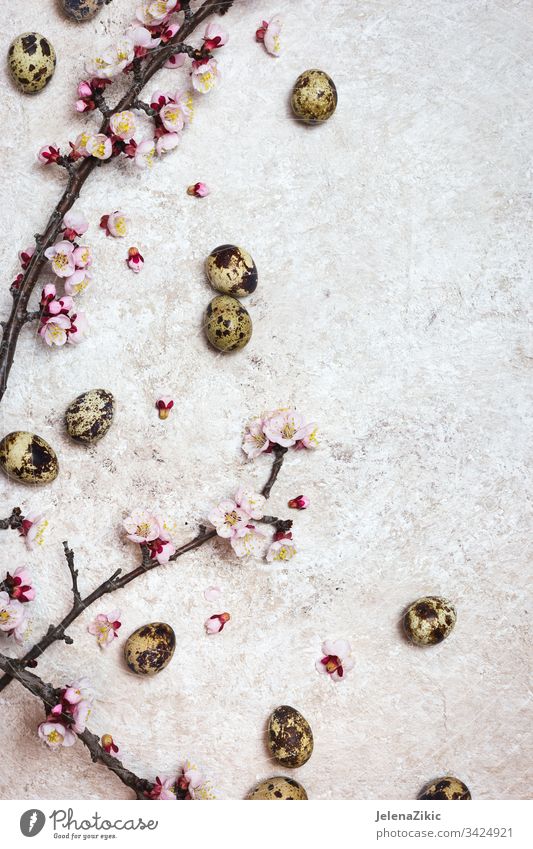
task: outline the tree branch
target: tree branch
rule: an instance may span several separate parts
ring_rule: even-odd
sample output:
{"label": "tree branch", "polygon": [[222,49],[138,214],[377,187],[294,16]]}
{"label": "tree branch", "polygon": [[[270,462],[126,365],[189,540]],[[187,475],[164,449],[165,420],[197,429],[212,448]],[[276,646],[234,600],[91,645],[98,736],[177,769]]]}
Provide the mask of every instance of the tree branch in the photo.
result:
{"label": "tree branch", "polygon": [[[16,668],[35,666],[37,660],[46,649],[55,642],[63,640],[68,643],[73,643],[72,638],[65,634],[67,628],[89,607],[96,601],[106,595],[122,588],[149,571],[161,567],[158,561],[152,558],[148,546],[141,546],[142,554],[141,563],[135,568],[123,575],[120,569],[115,572],[87,596],[82,598],[78,589],[78,573],[74,565],[74,554],[68,547],[68,543],[64,541],[63,545],[67,563],[71,576],[74,601],[69,612],[57,625],[51,625],[41,639],[21,658],[12,661]],[[198,534],[192,539],[177,549],[168,560],[173,562],[189,552],[197,549],[216,536],[216,530],[200,526]],[[269,478],[263,490],[263,494],[268,497],[278,475],[286,449],[281,449],[281,455],[275,450],[275,457]],[[264,517],[265,522],[276,526],[277,530],[289,530],[292,525],[292,520],[281,520],[276,517]],[[0,679],[0,691],[6,688],[14,676],[5,673]],[[0,528],[11,519],[19,508],[15,508],[10,518],[1,521]],[[6,528],[12,526],[7,523]]]}
{"label": "tree branch", "polygon": [[273,450],[275,458],[269,478],[262,490],[262,494],[265,498],[269,498],[270,493],[276,481],[284,461],[285,455],[288,449],[282,446],[276,445]]}
{"label": "tree branch", "polygon": [[[27,322],[29,300],[46,263],[45,250],[55,242],[60,232],[63,218],[76,201],[87,179],[98,165],[104,165],[111,160],[98,160],[92,156],[68,166],[69,175],[66,188],[51,215],[42,234],[36,240],[36,249],[17,287],[12,289],[13,303],[9,318],[2,325],[3,330],[0,345],[0,401],[5,393],[21,329]],[[189,2],[182,2],[184,21],[175,36],[167,44],[148,55],[143,63],[135,59],[133,63],[133,80],[126,93],[114,107],[109,107],[102,101],[100,108],[104,115],[98,133],[107,133],[109,128],[109,117],[114,113],[134,108],[134,104],[143,88],[173,53],[190,49],[186,46],[181,47],[186,38],[209,16],[217,12],[222,14],[233,4],[227,0],[207,0],[192,14]]]}

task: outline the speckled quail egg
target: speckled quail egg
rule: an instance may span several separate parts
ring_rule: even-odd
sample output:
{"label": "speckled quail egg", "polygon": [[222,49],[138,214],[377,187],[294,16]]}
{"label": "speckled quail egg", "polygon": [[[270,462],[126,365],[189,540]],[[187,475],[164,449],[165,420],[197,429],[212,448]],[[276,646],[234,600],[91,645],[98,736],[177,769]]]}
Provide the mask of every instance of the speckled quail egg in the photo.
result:
{"label": "speckled quail egg", "polygon": [[207,258],[205,265],[207,276],[213,288],[219,292],[236,297],[244,297],[254,292],[257,286],[258,278],[257,268],[253,259],[247,251],[235,245],[224,244],[214,249]]}
{"label": "speckled quail egg", "polygon": [[214,298],[207,307],[204,326],[207,339],[216,349],[222,352],[228,352],[242,348],[249,342],[252,334],[252,322],[248,312],[237,299],[226,295],[221,295]]}
{"label": "speckled quail egg", "polygon": [[0,468],[10,477],[25,483],[38,485],[50,483],[57,477],[59,470],[59,463],[55,452],[52,448],[44,439],[37,435],[26,431],[16,431],[8,434],[0,441]]}
{"label": "speckled quail egg", "polygon": [[446,776],[437,779],[427,784],[417,798],[420,800],[471,800],[471,794],[467,786],[460,780],[451,776]]}
{"label": "speckled quail egg", "polygon": [[338,98],[336,87],[329,75],[319,69],[311,69],[304,72],[299,76],[294,85],[291,98],[291,105],[294,115],[300,120],[308,124],[315,124],[324,122],[332,116],[336,109]]}
{"label": "speckled quail egg", "polygon": [[43,89],[48,83],[54,74],[56,63],[56,56],[54,48],[47,38],[36,32],[27,32],[20,35],[13,40],[8,51],[8,64],[13,79],[17,86],[25,93],[35,93]]}
{"label": "speckled quail egg", "polygon": [[93,18],[108,0],[61,0],[61,5],[66,14],[78,22],[82,22]]}
{"label": "speckled quail egg", "polygon": [[91,444],[101,439],[108,432],[113,420],[115,404],[113,395],[109,391],[102,389],[94,389],[81,394],[68,406],[65,415],[65,422],[67,431],[73,440],[86,444]]}
{"label": "speckled quail egg", "polygon": [[308,761],[313,751],[313,735],[310,725],[300,712],[291,706],[283,705],[276,708],[271,714],[268,722],[267,737],[268,748],[273,758],[285,767],[300,767]]}
{"label": "speckled quail egg", "polygon": [[420,598],[409,606],[403,617],[403,626],[408,639],[415,644],[424,646],[437,644],[444,640],[451,632],[456,622],[456,612],[452,604],[445,599],[433,596]]}
{"label": "speckled quail egg", "polygon": [[174,630],[167,624],[159,622],[154,622],[141,627],[131,634],[126,642],[124,650],[126,662],[131,671],[141,675],[153,675],[164,669],[170,661],[174,653],[176,641]]}
{"label": "speckled quail egg", "polygon": [[281,776],[276,776],[264,781],[260,783],[245,797],[249,800],[307,800],[308,796],[303,786],[293,779]]}

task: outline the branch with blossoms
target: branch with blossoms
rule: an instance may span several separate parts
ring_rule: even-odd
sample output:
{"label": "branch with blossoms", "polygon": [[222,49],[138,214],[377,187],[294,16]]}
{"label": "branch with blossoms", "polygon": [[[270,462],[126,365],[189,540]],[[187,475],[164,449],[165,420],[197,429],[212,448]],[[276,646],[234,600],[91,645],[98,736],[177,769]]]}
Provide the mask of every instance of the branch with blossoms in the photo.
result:
{"label": "branch with blossoms", "polygon": [[[207,519],[213,527],[200,526],[197,535],[183,545],[175,547],[165,521],[147,511],[136,511],[124,521],[124,529],[129,539],[140,546],[140,564],[125,574],[119,569],[86,596],[82,598],[78,585],[78,574],[74,562],[74,554],[66,542],[62,543],[72,582],[73,600],[71,608],[58,624],[49,626],[41,638],[23,657],[12,661],[14,668],[36,667],[37,660],[49,646],[58,641],[71,642],[66,630],[85,610],[101,598],[126,586],[152,569],[173,562],[217,536],[227,539],[238,557],[265,555],[268,562],[287,562],[297,553],[292,534],[293,521],[265,514],[265,505],[279,474],[288,451],[314,448],[317,444],[317,427],[294,410],[285,409],[268,413],[250,422],[246,427],[242,448],[251,460],[265,453],[274,457],[268,479],[260,494],[241,487],[233,500],[225,499],[209,511]],[[16,529],[31,547],[46,521],[42,514],[30,514],[23,518],[20,508],[15,508],[9,517],[0,521],[0,529]],[[100,614],[95,621],[93,630],[102,646],[116,635],[118,616]],[[5,617],[6,626],[2,630],[15,636],[14,629],[22,637],[20,608],[18,602]],[[300,510],[308,506],[308,499],[301,496],[290,501],[288,505]],[[5,674],[0,680],[0,692],[8,685],[14,676]],[[259,524],[273,527],[271,544]]]}
{"label": "branch with blossoms", "polygon": [[[102,597],[123,587],[150,570],[172,562],[217,536],[228,540],[238,557],[259,553],[266,537],[257,527],[258,522],[274,527],[274,536],[266,554],[267,560],[288,561],[296,552],[292,537],[292,521],[265,514],[264,508],[289,450],[311,448],[317,445],[316,427],[293,410],[283,409],[256,418],[246,428],[242,448],[251,459],[264,453],[273,455],[271,471],[261,493],[240,488],[234,501],[222,501],[208,513],[212,528],[201,525],[197,536],[177,549],[172,541],[166,523],[150,513],[135,513],[123,522],[129,539],[140,546],[141,563],[125,575],[118,570],[86,597],[81,595],[74,553],[65,541],[63,546],[72,586],[72,607],[59,624],[49,626],[42,638],[20,659],[0,655],[0,667],[4,672],[0,685],[3,690],[14,678],[43,703],[47,717],[38,727],[39,738],[50,748],[71,747],[78,737],[88,749],[93,761],[101,763],[117,775],[139,798],[184,800],[213,797],[210,786],[196,768],[187,761],[175,776],[159,776],[152,782],[134,774],[117,758],[118,748],[110,734],[104,734],[101,740],[86,727],[94,705],[95,694],[88,681],[83,678],[57,688],[29,670],[48,647],[57,641],[74,642],[65,631],[84,611]],[[23,642],[26,622],[25,606],[36,598],[36,590],[28,570],[20,566],[0,582],[0,630],[19,642]],[[20,508],[15,508],[8,517],[0,520],[0,529],[17,530],[31,548],[43,527],[44,517],[36,513],[24,517]],[[121,625],[118,610],[108,615],[98,614],[88,628],[102,648],[113,642]],[[206,624],[207,634],[219,633],[230,618],[227,612],[210,617]],[[307,506],[309,500],[300,496],[288,503],[300,510]]]}
{"label": "branch with blossoms", "polygon": [[[48,145],[41,149],[38,156],[40,163],[62,167],[67,175],[67,185],[42,232],[34,235],[34,245],[19,254],[22,269],[10,286],[13,302],[9,318],[3,324],[0,345],[0,401],[5,392],[21,329],[28,323],[39,320],[39,333],[47,344],[57,346],[81,341],[86,331],[86,318],[74,304],[73,295],[82,291],[90,282],[89,261],[83,258],[86,248],[75,243],[79,231],[73,223],[71,210],[91,172],[120,156],[132,159],[141,168],[151,167],[155,159],[178,146],[183,130],[191,120],[193,92],[205,94],[218,83],[220,75],[214,52],[226,43],[228,36],[223,28],[213,22],[207,26],[200,47],[189,45],[186,40],[202,22],[215,13],[224,14],[236,0],[206,0],[193,12],[189,0],[142,0],[136,9],[136,17],[122,38],[87,63],[88,78],[80,83],[75,107],[78,112],[100,111],[103,121],[96,132],[83,132],[63,151],[56,145]],[[149,103],[141,99],[141,92],[157,71],[164,67],[180,68],[188,59],[191,63],[190,76],[192,89],[173,93],[155,92]],[[28,309],[30,299],[48,259],[55,274],[66,281],[64,294],[58,297],[54,285],[50,282],[44,287],[39,309],[34,311]],[[113,107],[106,100],[108,87],[123,74],[129,75],[130,83],[126,92]],[[151,123],[150,134],[142,139],[135,138],[141,117]]]}

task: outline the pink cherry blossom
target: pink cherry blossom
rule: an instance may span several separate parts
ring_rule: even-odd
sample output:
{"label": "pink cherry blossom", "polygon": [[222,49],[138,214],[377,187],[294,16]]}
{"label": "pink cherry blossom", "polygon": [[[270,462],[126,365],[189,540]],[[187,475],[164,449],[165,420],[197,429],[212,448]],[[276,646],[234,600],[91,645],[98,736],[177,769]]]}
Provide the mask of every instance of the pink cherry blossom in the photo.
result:
{"label": "pink cherry blossom", "polygon": [[62,277],[68,277],[75,272],[75,265],[73,255],[74,247],[71,241],[63,240],[50,247],[45,250],[45,255],[51,262],[52,269],[57,276]]}
{"label": "pink cherry blossom", "polygon": [[12,599],[8,593],[4,591],[0,591],[0,631],[7,633],[8,635],[13,634],[24,622],[26,616],[23,604],[17,599]]}
{"label": "pink cherry blossom", "polygon": [[134,136],[136,128],[136,122],[134,113],[128,110],[113,114],[110,119],[110,128],[114,135],[124,140],[129,140]]}
{"label": "pink cherry blossom", "polygon": [[171,55],[164,65],[165,68],[177,69],[181,67],[185,64],[187,56],[183,53],[176,53]]}
{"label": "pink cherry blossom", "polygon": [[115,238],[124,238],[127,234],[130,224],[130,220],[124,211],[118,210],[110,214],[102,216],[100,222],[100,228],[104,229],[106,233],[106,236],[111,236]]}
{"label": "pink cherry blossom", "polygon": [[48,721],[48,720],[38,725],[38,737],[42,740],[51,748],[64,747],[70,747],[76,742],[76,734],[68,728],[62,722],[56,721]]}
{"label": "pink cherry blossom", "polygon": [[160,45],[161,43],[161,37],[158,37],[146,27],[134,24],[126,30],[126,34],[136,47],[141,47],[150,50]]}
{"label": "pink cherry blossom", "polygon": [[29,550],[33,550],[36,545],[42,545],[44,540],[44,533],[49,524],[44,513],[29,512],[24,517],[18,533],[24,538],[26,546]]}
{"label": "pink cherry blossom", "polygon": [[93,706],[91,701],[82,700],[75,705],[72,710],[72,716],[74,721],[72,726],[72,730],[77,733],[82,733],[85,731],[86,725],[90,716]]}
{"label": "pink cherry blossom", "polygon": [[240,488],[235,496],[235,504],[249,515],[253,519],[257,520],[262,518],[264,514],[264,509],[266,504],[266,500],[264,496],[249,489]]}
{"label": "pink cherry blossom", "polygon": [[164,419],[168,418],[170,411],[174,405],[174,401],[170,396],[164,395],[157,400],[155,404],[156,409],[158,409],[159,413],[159,418]]}
{"label": "pink cherry blossom", "polygon": [[179,133],[184,126],[184,119],[183,112],[179,105],[173,102],[170,102],[163,106],[159,113],[159,117],[163,126],[168,132],[175,133]]}
{"label": "pink cherry blossom", "polygon": [[77,269],[86,268],[91,267],[93,260],[92,250],[89,246],[81,245],[76,247],[72,256]]}
{"label": "pink cherry blossom", "polygon": [[224,46],[229,41],[229,34],[221,25],[216,22],[211,22],[206,27],[204,34],[204,48],[208,51]]}
{"label": "pink cherry blossom", "polygon": [[85,144],[85,149],[88,154],[100,160],[105,160],[110,158],[112,154],[112,143],[110,138],[106,135],[102,133],[97,133],[99,134],[89,136]]}
{"label": "pink cherry blossom", "polygon": [[217,586],[210,586],[203,592],[204,598],[208,601],[213,602],[219,599],[222,594],[222,590]]}
{"label": "pink cherry blossom", "polygon": [[337,641],[325,640],[322,645],[322,649],[323,657],[315,663],[317,671],[324,674],[328,674],[332,680],[337,682],[343,679],[346,672],[351,670],[354,665],[354,661],[351,656],[351,645],[345,640],[335,640]]}
{"label": "pink cherry blossom", "polygon": [[95,693],[89,681],[86,677],[83,677],[73,682],[63,691],[63,699],[70,705],[75,705],[83,701],[90,702],[94,702]]}
{"label": "pink cherry blossom", "polygon": [[76,237],[84,234],[88,230],[89,223],[85,215],[81,212],[75,212],[71,211],[67,212],[63,219],[62,226],[64,229],[64,238],[73,241]]}
{"label": "pink cherry blossom", "polygon": [[221,502],[209,513],[208,518],[215,528],[218,535],[224,538],[232,538],[244,534],[246,526],[250,519],[249,515],[244,511],[239,509],[234,501],[228,499]]}
{"label": "pink cherry blossom", "polygon": [[317,427],[313,424],[308,424],[302,415],[291,409],[276,411],[266,419],[263,426],[263,430],[266,436],[271,442],[284,447],[290,447],[295,445],[299,441],[309,437],[312,432]]}
{"label": "pink cherry blossom", "polygon": [[174,0],[143,0],[136,10],[136,18],[142,23],[149,26],[157,25],[166,21],[169,16],[179,4]]}
{"label": "pink cherry blossom", "polygon": [[274,539],[269,548],[266,557],[267,561],[272,562],[274,561],[285,562],[291,559],[296,555],[297,551],[293,541],[291,532],[283,533],[282,531],[275,534]]}
{"label": "pink cherry blossom", "polygon": [[168,563],[171,556],[175,553],[176,549],[174,545],[167,535],[160,530],[160,536],[154,541],[149,543],[149,546],[152,559],[156,559],[159,564],[164,564]]}
{"label": "pink cherry blossom", "polygon": [[225,612],[226,613],[217,614],[210,617],[206,620],[205,625],[205,629],[207,634],[214,634],[218,633],[223,630],[224,626],[231,618],[229,613]]}
{"label": "pink cherry blossom", "polygon": [[89,75],[101,79],[112,79],[123,71],[133,60],[135,53],[135,46],[130,38],[123,36],[114,44],[105,49],[101,54],[90,60],[86,64],[86,69]]}
{"label": "pink cherry blossom", "polygon": [[123,526],[127,533],[127,537],[132,541],[141,544],[145,544],[157,539],[160,536],[161,528],[159,519],[153,515],[145,511],[137,510],[124,520]]}
{"label": "pink cherry blossom", "polygon": [[154,157],[156,152],[156,148],[153,139],[146,139],[139,144],[136,148],[134,158],[135,164],[142,169],[153,167]]}
{"label": "pink cherry blossom", "polygon": [[149,794],[149,798],[153,800],[176,800],[177,798],[175,784],[177,779],[163,776],[162,778],[156,776],[156,781]]}
{"label": "pink cherry blossom", "polygon": [[205,197],[210,194],[210,190],[206,183],[200,182],[190,185],[187,189],[187,194],[196,197],[201,198]]}
{"label": "pink cherry blossom", "polygon": [[38,161],[42,164],[51,164],[57,162],[61,156],[59,147],[56,145],[47,145],[40,148],[37,155]]}
{"label": "pink cherry blossom", "polygon": [[142,269],[144,265],[144,259],[139,250],[135,247],[130,247],[128,250],[128,255],[126,261],[129,268],[136,273],[139,273]]}
{"label": "pink cherry blossom", "polygon": [[84,268],[79,268],[70,277],[65,280],[65,292],[69,295],[78,295],[87,289],[91,284],[93,279],[91,272]]}
{"label": "pink cherry blossom", "polygon": [[255,418],[246,427],[243,440],[243,449],[249,459],[254,459],[269,449],[270,443],[264,431],[264,418]]}
{"label": "pink cherry blossom", "polygon": [[93,92],[90,84],[87,80],[83,80],[78,84],[77,91],[80,98],[84,98],[91,97]]}
{"label": "pink cherry blossom", "polygon": [[307,509],[308,505],[309,507],[310,499],[306,496],[300,495],[295,498],[288,500],[288,507],[293,509],[302,510]]}
{"label": "pink cherry blossom", "polygon": [[109,646],[118,636],[118,630],[121,626],[120,617],[120,610],[114,610],[107,614],[98,614],[88,627],[89,634],[96,636],[98,645],[102,648]]}
{"label": "pink cherry blossom", "polygon": [[261,556],[263,550],[265,539],[265,534],[261,531],[252,523],[248,523],[244,529],[240,531],[238,535],[231,538],[230,543],[235,553],[238,557],[253,556]]}
{"label": "pink cherry blossom", "polygon": [[34,600],[36,596],[36,592],[32,582],[31,576],[28,570],[24,567],[18,567],[12,575],[8,572],[4,581],[4,586],[12,600],[15,599],[22,603],[26,603]]}
{"label": "pink cherry blossom", "polygon": [[263,21],[261,26],[256,32],[256,40],[263,43],[268,53],[276,57],[280,56],[281,50],[280,36],[282,28],[282,21],[279,15],[275,15],[270,21]]}
{"label": "pink cherry blossom", "polygon": [[68,340],[68,335],[67,331],[71,329],[71,322],[69,317],[63,314],[48,317],[41,325],[38,332],[44,340],[48,346],[56,346],[60,347],[66,344]]}
{"label": "pink cherry blossom", "polygon": [[159,90],[157,90],[151,95],[150,106],[154,110],[158,111],[165,105],[169,102],[171,98],[163,92]]}
{"label": "pink cherry blossom", "polygon": [[86,338],[89,327],[88,321],[84,312],[77,310],[77,312],[69,314],[69,317],[71,321],[71,325],[68,334],[68,338],[67,340],[69,344],[78,344]]}
{"label": "pink cherry blossom", "polygon": [[193,118],[194,110],[193,94],[190,89],[184,89],[182,90],[178,90],[172,95],[171,100],[179,109],[182,115],[184,124],[187,125],[191,123]]}
{"label": "pink cherry blossom", "polygon": [[181,133],[165,133],[158,137],[156,144],[156,150],[158,157],[176,148],[180,142],[181,138]]}
{"label": "pink cherry blossom", "polygon": [[192,62],[191,81],[194,89],[199,92],[205,94],[212,90],[218,83],[221,76],[216,59],[208,59],[206,60],[196,60]]}
{"label": "pink cherry blossom", "polygon": [[72,151],[76,159],[89,157],[89,153],[86,146],[91,136],[89,133],[80,133],[77,137],[74,143],[70,142],[68,143],[71,145]]}

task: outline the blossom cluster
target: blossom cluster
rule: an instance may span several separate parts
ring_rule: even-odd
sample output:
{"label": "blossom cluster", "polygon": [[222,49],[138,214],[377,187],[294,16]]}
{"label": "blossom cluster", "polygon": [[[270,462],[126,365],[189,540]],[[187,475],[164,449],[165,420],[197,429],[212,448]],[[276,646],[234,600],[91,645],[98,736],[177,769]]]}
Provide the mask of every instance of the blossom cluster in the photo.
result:
{"label": "blossom cluster", "polygon": [[12,636],[17,643],[21,644],[24,640],[28,625],[27,609],[25,605],[35,599],[36,593],[30,573],[25,567],[19,567],[11,575],[8,571],[3,581],[0,581],[0,631],[8,636]]}
{"label": "blossom cluster", "polygon": [[[131,159],[141,168],[152,167],[155,157],[175,148],[179,143],[182,131],[192,118],[192,104],[193,90],[205,94],[218,85],[220,74],[217,61],[211,53],[228,42],[228,33],[217,23],[210,23],[205,28],[202,49],[195,52],[191,63],[190,80],[192,88],[172,94],[154,93],[149,107],[145,103],[142,108],[153,118],[154,127],[150,136],[140,139],[134,137],[141,128],[138,116],[130,109],[110,115],[106,132],[80,134],[74,142],[70,142],[70,152],[64,155],[57,145],[47,145],[39,150],[38,159],[44,164],[56,163],[64,166],[81,158],[93,157],[102,161],[121,154]],[[180,10],[180,3],[172,0],[149,0],[138,5],[135,19],[121,38],[85,63],[88,77],[78,84],[75,107],[78,112],[90,112],[103,105],[105,89],[120,75],[130,73],[154,49],[171,41],[178,31],[180,25],[176,15]],[[187,59],[184,51],[170,55],[164,67],[179,68]]]}
{"label": "blossom cluster", "polygon": [[167,563],[176,550],[164,521],[160,518],[146,511],[137,510],[124,520],[123,526],[127,533],[127,538],[136,543],[147,548],[150,554],[151,559],[157,560],[159,564]]}
{"label": "blossom cluster", "polygon": [[[263,518],[266,500],[263,495],[241,488],[236,494],[234,499],[226,499],[222,501],[211,510],[207,518],[214,527],[218,536],[229,540],[235,554],[239,557],[250,556],[263,556],[266,538],[265,532],[258,529],[256,523]],[[276,531],[265,555],[268,561],[286,561],[292,558],[296,553],[296,548],[290,531]]]}
{"label": "blossom cluster", "polygon": [[[92,283],[92,274],[90,270],[93,260],[92,250],[88,245],[82,244],[77,240],[87,231],[88,222],[83,213],[70,211],[64,217],[62,223],[62,235],[58,242],[46,249],[44,253],[50,264],[50,269],[63,283],[64,293],[59,296],[54,282],[46,284],[41,292],[39,336],[50,346],[61,346],[66,343],[77,344],[85,337],[88,325],[85,314],[77,309],[72,296],[82,293]],[[22,268],[26,267],[35,249],[31,248],[20,253]]]}
{"label": "blossom cluster", "polygon": [[153,800],[186,800],[213,799],[214,795],[210,786],[205,780],[201,771],[187,761],[181,768],[176,777],[157,776],[153,787],[149,794],[149,798]]}
{"label": "blossom cluster", "polygon": [[277,446],[287,449],[292,448],[300,449],[307,448],[314,448],[318,445],[316,424],[307,422],[305,418],[294,409],[282,408],[262,415],[252,420],[246,427],[242,446],[249,459],[254,459],[264,452],[269,453]]}
{"label": "blossom cluster", "polygon": [[60,691],[59,700],[38,728],[38,735],[50,748],[69,747],[75,743],[76,734],[83,733],[92,710],[94,701],[94,692],[86,678],[82,678],[66,686]]}

